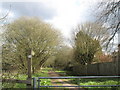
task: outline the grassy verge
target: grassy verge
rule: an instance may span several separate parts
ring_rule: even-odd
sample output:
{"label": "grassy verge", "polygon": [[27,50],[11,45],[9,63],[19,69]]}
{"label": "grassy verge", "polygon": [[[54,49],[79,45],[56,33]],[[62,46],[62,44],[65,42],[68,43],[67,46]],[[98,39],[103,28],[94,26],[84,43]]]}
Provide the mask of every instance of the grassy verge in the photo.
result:
{"label": "grassy verge", "polygon": [[53,71],[57,73],[61,76],[67,76],[67,75],[66,71],[60,70],[53,69],[55,70]]}
{"label": "grassy verge", "polygon": [[[12,83],[3,83],[2,86],[2,88],[26,88],[26,84]],[[48,70],[49,72],[50,68],[43,68],[42,70],[32,75],[32,77],[48,77]],[[27,76],[28,75],[22,74],[20,74],[16,76],[15,75],[14,79],[25,80],[26,80]],[[45,79],[41,80],[41,85],[51,85],[51,83],[50,79]],[[11,76],[13,75],[9,76],[9,77],[13,77]]]}
{"label": "grassy verge", "polygon": [[[71,79],[71,82],[79,85],[120,85],[120,79],[116,78],[117,79]],[[86,87],[89,88],[101,88],[101,87]],[[102,88],[106,88],[107,87],[103,87]],[[107,88],[111,88],[113,87],[109,87]]]}
{"label": "grassy verge", "polygon": [[[80,85],[120,85],[120,78],[115,78],[117,79],[67,79],[71,82],[69,83]],[[114,87],[107,87],[107,88],[105,87],[87,87],[87,89],[92,90],[93,88],[93,90],[97,88],[103,88],[101,89],[103,90],[103,89],[106,90],[106,89],[110,90],[111,88],[115,88]],[[57,72],[63,76],[68,76],[67,72],[68,73],[70,72],[65,71],[60,71],[62,70],[58,71],[57,70],[54,72]],[[120,90],[120,86],[119,89],[117,87],[117,90],[119,90]],[[68,75],[71,77],[72,77],[72,76]],[[73,77],[74,77],[75,76],[73,76]],[[116,90],[116,89],[115,89],[115,90]]]}

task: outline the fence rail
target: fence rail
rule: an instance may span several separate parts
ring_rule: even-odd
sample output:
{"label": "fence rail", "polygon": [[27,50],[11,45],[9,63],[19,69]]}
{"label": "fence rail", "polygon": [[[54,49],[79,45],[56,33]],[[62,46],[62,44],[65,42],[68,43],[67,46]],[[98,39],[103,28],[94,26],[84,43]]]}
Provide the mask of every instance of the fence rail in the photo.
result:
{"label": "fence rail", "polygon": [[20,83],[27,84],[31,84],[31,81],[27,80],[23,80],[13,79],[3,79],[1,80],[0,81],[0,82],[13,83]]}
{"label": "fence rail", "polygon": [[80,79],[85,78],[87,79],[92,78],[120,78],[120,76],[76,76],[70,77],[72,76],[68,77],[38,77],[38,79],[77,79],[82,78]]}
{"label": "fence rail", "polygon": [[90,79],[103,78],[101,79],[108,78],[120,78],[120,76],[74,76],[72,77],[39,77],[36,79],[37,78],[33,78],[33,88],[37,88],[36,86],[37,86],[36,84],[38,83],[38,89],[39,88],[42,87],[120,87],[120,85],[81,85],[67,86],[44,86],[42,85],[41,87],[40,83],[41,79]]}

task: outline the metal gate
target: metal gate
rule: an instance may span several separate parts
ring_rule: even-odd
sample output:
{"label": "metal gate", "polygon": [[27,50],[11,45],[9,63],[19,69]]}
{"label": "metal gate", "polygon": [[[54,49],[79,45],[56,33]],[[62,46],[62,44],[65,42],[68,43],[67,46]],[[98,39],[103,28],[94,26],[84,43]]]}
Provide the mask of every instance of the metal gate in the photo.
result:
{"label": "metal gate", "polygon": [[84,85],[70,86],[44,86],[40,85],[41,79],[98,79],[96,78],[102,79],[107,78],[105,79],[110,78],[118,78],[119,80],[120,76],[76,76],[78,77],[75,76],[73,77],[41,77],[33,78],[33,88],[47,87],[120,87],[120,83],[117,84],[119,85]]}

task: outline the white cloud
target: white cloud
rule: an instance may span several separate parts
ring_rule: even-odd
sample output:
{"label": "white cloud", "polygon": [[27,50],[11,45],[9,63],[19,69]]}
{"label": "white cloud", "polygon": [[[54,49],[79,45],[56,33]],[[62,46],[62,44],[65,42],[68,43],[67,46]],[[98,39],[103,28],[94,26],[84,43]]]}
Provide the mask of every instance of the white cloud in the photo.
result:
{"label": "white cloud", "polygon": [[[51,20],[46,20],[46,21],[51,23],[56,27],[60,29],[65,36],[65,37],[70,38],[71,35],[70,35],[72,28],[78,24],[79,23],[84,22],[88,20],[90,20],[90,13],[92,13],[88,10],[95,4],[95,2],[91,2],[87,0],[52,0],[53,2],[51,3],[52,7],[56,8],[57,12],[57,16],[56,16]],[[46,3],[48,2],[43,2]]]}
{"label": "white cloud", "polygon": [[15,15],[13,12],[11,12],[8,14],[8,18],[9,17],[13,18]]}

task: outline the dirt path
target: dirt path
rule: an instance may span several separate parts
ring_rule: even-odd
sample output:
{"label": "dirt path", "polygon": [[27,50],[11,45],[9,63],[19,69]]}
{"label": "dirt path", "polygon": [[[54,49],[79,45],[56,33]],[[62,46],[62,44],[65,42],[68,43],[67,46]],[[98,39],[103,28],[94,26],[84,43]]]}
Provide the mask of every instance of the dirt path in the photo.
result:
{"label": "dirt path", "polygon": [[[69,83],[71,82],[67,79],[53,79],[51,80],[52,84],[53,85],[58,86],[56,85],[63,86],[78,86],[75,84]],[[48,73],[50,77],[59,77],[60,76],[59,73],[57,73],[53,71],[49,71]],[[86,90],[86,89],[75,87],[66,87],[70,89],[67,90]],[[65,90],[66,90],[66,89],[65,88]]]}

